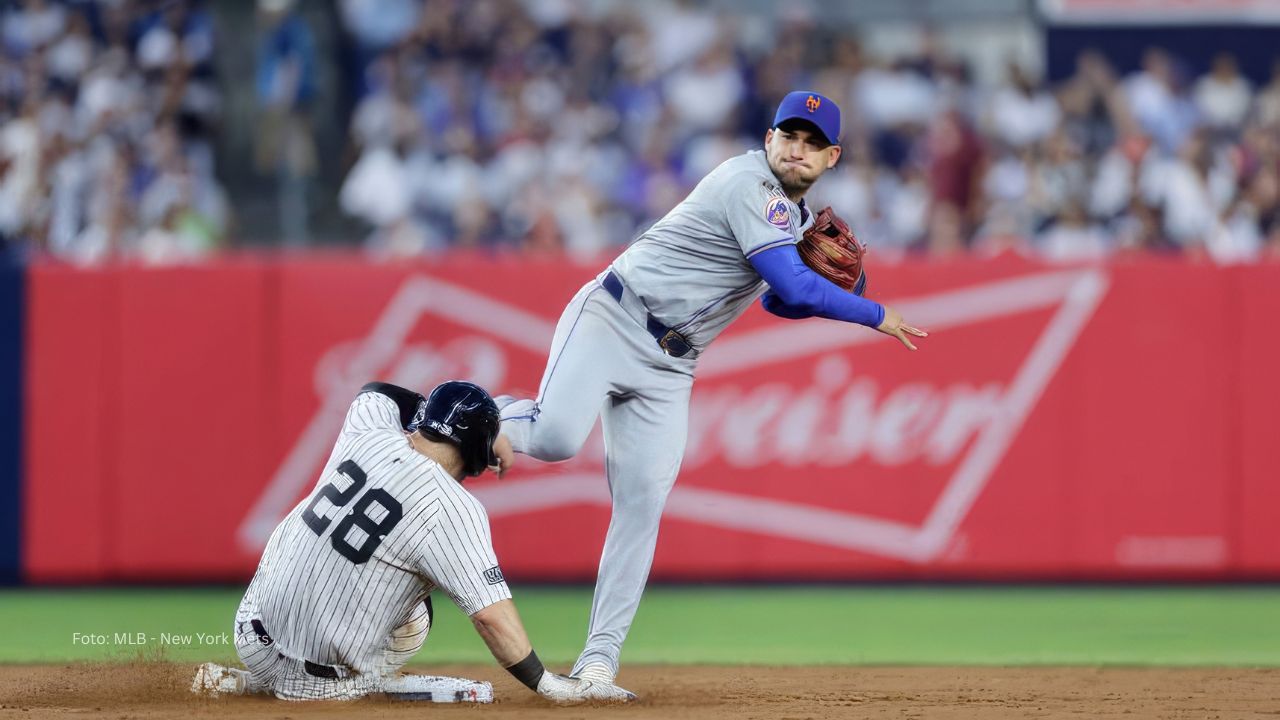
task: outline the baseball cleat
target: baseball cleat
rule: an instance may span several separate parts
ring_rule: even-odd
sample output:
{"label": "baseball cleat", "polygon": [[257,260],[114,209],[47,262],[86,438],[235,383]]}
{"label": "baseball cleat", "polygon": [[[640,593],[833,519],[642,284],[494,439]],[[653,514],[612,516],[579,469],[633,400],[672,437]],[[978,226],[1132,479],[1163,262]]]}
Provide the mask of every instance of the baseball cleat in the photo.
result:
{"label": "baseball cleat", "polygon": [[193,693],[217,697],[223,695],[242,695],[248,693],[249,675],[247,671],[234,668],[228,668],[212,662],[207,662],[198,666],[191,687]]}
{"label": "baseball cleat", "polygon": [[596,702],[619,703],[627,703],[637,701],[637,695],[615,684],[614,680],[617,675],[606,664],[597,662],[588,664],[571,677],[584,681],[590,686],[585,695],[586,699]]}
{"label": "baseball cleat", "polygon": [[601,701],[606,702],[629,703],[637,701],[637,694],[616,685],[611,684],[606,686],[596,686],[601,688]]}
{"label": "baseball cleat", "polygon": [[583,694],[584,699],[591,702],[606,703],[628,703],[636,701],[637,697],[634,693],[612,683],[584,680],[585,688]]}
{"label": "baseball cleat", "polygon": [[581,670],[572,676],[599,684],[612,685],[616,676],[615,672],[610,669],[606,664],[597,662],[585,665]]}

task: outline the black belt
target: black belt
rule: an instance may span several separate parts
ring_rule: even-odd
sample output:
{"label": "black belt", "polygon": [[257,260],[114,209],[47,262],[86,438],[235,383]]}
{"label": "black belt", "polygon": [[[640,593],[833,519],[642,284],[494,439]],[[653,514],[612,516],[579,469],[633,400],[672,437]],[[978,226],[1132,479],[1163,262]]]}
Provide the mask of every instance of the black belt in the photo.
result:
{"label": "black belt", "polygon": [[[692,352],[692,346],[684,336],[675,330],[668,327],[646,312],[646,329],[657,341],[661,349],[670,356],[680,358]],[[621,304],[624,290],[623,282],[613,271],[609,271],[602,282],[603,286],[615,300]]]}
{"label": "black belt", "polygon": [[[303,664],[305,672],[313,676],[328,679],[339,679],[341,675],[338,668],[334,666],[320,664],[304,659]],[[252,619],[251,624],[260,644],[270,647],[274,642],[259,619]],[[284,658],[283,653],[278,653],[279,657]]]}
{"label": "black belt", "polygon": [[329,679],[338,679],[340,676],[336,667],[315,663],[311,661],[304,661],[304,671],[312,676]]}

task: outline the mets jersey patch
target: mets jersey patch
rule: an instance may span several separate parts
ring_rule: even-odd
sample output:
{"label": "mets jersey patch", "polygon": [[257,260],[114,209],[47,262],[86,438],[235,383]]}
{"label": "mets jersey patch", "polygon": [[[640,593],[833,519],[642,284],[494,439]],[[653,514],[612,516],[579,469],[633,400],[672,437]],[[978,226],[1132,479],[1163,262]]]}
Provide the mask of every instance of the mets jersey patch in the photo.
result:
{"label": "mets jersey patch", "polygon": [[766,202],[765,213],[765,218],[771,224],[781,229],[787,230],[790,226],[790,218],[788,205],[786,200],[782,198],[771,198]]}

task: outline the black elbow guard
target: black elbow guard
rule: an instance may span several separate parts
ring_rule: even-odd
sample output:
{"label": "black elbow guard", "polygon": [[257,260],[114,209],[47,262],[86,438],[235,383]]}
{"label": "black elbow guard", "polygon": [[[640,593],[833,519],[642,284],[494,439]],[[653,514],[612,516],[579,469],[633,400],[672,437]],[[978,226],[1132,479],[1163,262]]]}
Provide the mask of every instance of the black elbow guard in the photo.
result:
{"label": "black elbow guard", "polygon": [[401,425],[406,432],[414,432],[425,416],[426,399],[419,393],[389,383],[375,382],[368,383],[361,388],[361,393],[374,392],[384,395],[394,401],[398,405]]}

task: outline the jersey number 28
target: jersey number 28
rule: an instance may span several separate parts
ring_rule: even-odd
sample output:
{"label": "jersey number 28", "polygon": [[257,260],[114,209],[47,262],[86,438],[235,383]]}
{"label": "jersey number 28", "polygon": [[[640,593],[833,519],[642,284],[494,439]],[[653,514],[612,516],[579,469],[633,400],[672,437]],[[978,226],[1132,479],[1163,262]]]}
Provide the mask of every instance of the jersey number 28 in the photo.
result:
{"label": "jersey number 28", "polygon": [[[401,504],[382,488],[372,488],[363,496],[338,524],[330,537],[330,543],[334,549],[355,564],[362,564],[368,561],[385,536],[392,530],[401,519],[403,513]],[[333,518],[319,515],[315,510],[321,499],[328,499],[335,508],[346,507],[367,483],[367,474],[352,460],[346,460],[338,466],[337,471],[353,481],[345,491],[341,491],[332,483],[325,485],[301,514],[302,519],[317,536],[322,536],[331,523]],[[352,527],[359,527],[367,536],[358,548],[345,538]],[[370,506],[375,502],[385,510],[385,514],[380,521],[375,521],[368,513]]]}

